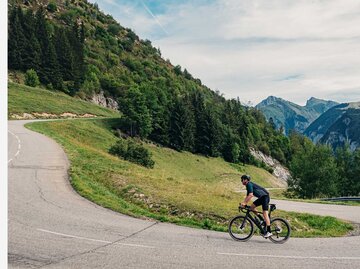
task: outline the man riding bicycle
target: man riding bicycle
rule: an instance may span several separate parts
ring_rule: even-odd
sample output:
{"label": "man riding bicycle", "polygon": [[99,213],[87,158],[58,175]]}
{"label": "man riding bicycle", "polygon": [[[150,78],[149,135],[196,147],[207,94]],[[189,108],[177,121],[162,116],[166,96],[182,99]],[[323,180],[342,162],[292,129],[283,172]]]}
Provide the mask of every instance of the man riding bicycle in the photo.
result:
{"label": "man riding bicycle", "polygon": [[257,210],[256,209],[257,206],[262,205],[263,212],[263,216],[266,224],[266,232],[263,236],[266,238],[272,236],[271,230],[270,227],[270,221],[268,213],[269,207],[270,198],[269,193],[266,189],[252,182],[250,182],[251,178],[249,175],[243,175],[242,174],[241,179],[243,185],[246,186],[247,194],[247,195],[244,200],[240,205],[244,207],[251,200],[253,196],[257,197],[258,199],[254,201],[252,205],[251,206],[251,210],[258,214]]}

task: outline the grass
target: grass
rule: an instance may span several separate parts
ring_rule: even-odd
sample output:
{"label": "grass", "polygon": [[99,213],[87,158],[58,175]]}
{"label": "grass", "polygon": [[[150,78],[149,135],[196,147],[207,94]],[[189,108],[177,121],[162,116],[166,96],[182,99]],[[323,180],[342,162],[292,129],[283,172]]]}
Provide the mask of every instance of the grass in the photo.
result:
{"label": "grass", "polygon": [[[267,172],[254,166],[230,164],[219,158],[209,158],[185,152],[180,152],[150,144],[144,144],[152,153],[155,164],[154,169],[148,169],[113,156],[108,153],[110,146],[114,144],[117,138],[111,128],[119,124],[118,119],[104,119],[102,120],[87,120],[44,122],[37,122],[26,126],[31,129],[47,135],[53,138],[63,146],[71,162],[70,174],[72,186],[79,194],[100,205],[122,213],[137,217],[147,217],[162,221],[170,222],[188,226],[223,231],[227,231],[227,225],[229,218],[237,214],[238,203],[244,198],[245,193],[239,193],[244,188],[240,183],[240,175],[244,173],[251,174],[254,181],[269,188],[282,186],[280,182]],[[313,237],[342,236],[352,229],[351,225],[330,217],[323,217],[276,210],[274,216],[282,216],[289,220],[295,237]]]}
{"label": "grass", "polygon": [[11,82],[8,83],[8,117],[11,118],[15,114],[21,115],[25,113],[31,114],[36,113],[45,113],[59,115],[63,113],[72,113],[77,115],[90,114],[100,117],[118,117],[119,113],[115,111],[75,98],[69,96],[61,92],[53,91],[37,88],[27,86]]}

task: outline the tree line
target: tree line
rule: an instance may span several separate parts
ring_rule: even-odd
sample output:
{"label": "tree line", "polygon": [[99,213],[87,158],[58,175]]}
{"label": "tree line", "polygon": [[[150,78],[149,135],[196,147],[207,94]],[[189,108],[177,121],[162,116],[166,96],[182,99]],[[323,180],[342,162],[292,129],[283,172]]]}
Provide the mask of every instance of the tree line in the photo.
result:
{"label": "tree line", "polygon": [[339,147],[334,151],[330,146],[322,144],[314,145],[310,140],[303,136],[292,132],[290,136],[292,151],[292,159],[289,166],[291,172],[292,178],[289,182],[289,189],[288,194],[303,198],[335,197],[338,196],[356,196],[360,195],[360,182],[359,178],[360,172],[360,149],[353,151],[350,150],[349,146]]}
{"label": "tree line", "polygon": [[266,120],[262,113],[253,108],[243,106],[239,99],[227,100],[216,95],[211,97],[198,90],[175,94],[170,91],[161,89],[161,83],[152,84],[144,83],[139,86],[134,86],[123,92],[122,96],[118,98],[120,108],[123,113],[123,119],[120,128],[131,136],[138,136],[144,139],[149,139],[160,144],[180,151],[184,150],[195,153],[213,157],[222,157],[227,161],[237,163],[256,163],[249,150],[249,146],[266,148],[269,154],[284,158],[280,161],[286,162],[286,157],[289,153],[289,139],[273,128]]}
{"label": "tree line", "polygon": [[73,95],[79,90],[84,80],[84,72],[85,68],[84,57],[84,29],[82,23],[75,21],[72,26],[67,27],[51,24],[46,18],[46,9],[41,6],[35,13],[30,9],[23,11],[20,6],[14,6],[9,12],[8,43],[8,63],[9,69],[22,71],[33,70],[38,74],[41,83],[48,87],[63,91]]}

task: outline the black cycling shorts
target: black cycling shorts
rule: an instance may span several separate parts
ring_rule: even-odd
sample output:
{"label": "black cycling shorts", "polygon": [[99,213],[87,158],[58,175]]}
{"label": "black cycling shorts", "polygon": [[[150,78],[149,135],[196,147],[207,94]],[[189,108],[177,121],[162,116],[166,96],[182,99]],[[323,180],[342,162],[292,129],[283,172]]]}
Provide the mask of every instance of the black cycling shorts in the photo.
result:
{"label": "black cycling shorts", "polygon": [[270,199],[269,195],[266,195],[262,196],[253,202],[253,203],[256,207],[260,205],[262,205],[263,212],[264,211],[268,211],[269,209],[269,205]]}

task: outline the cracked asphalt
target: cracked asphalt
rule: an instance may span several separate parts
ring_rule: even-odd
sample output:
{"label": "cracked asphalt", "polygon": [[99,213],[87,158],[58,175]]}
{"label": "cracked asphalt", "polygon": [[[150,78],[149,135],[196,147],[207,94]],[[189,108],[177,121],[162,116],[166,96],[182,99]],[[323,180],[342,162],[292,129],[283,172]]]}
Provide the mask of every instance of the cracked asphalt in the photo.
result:
{"label": "cracked asphalt", "polygon": [[[187,228],[169,224],[132,218],[98,206],[81,197],[72,189],[68,179],[69,162],[61,147],[49,138],[26,129],[22,126],[27,121],[8,121],[8,128],[8,212],[8,268],[265,268],[349,268],[360,268],[360,236],[354,236],[341,238],[291,239],[283,245],[276,245],[260,237],[254,237],[246,243],[236,242],[226,233]],[[358,221],[360,207],[337,207],[333,210],[331,205],[322,205],[318,208],[312,204],[294,203],[279,203],[278,208],[296,211],[314,210],[320,214],[329,214],[353,221]]]}

